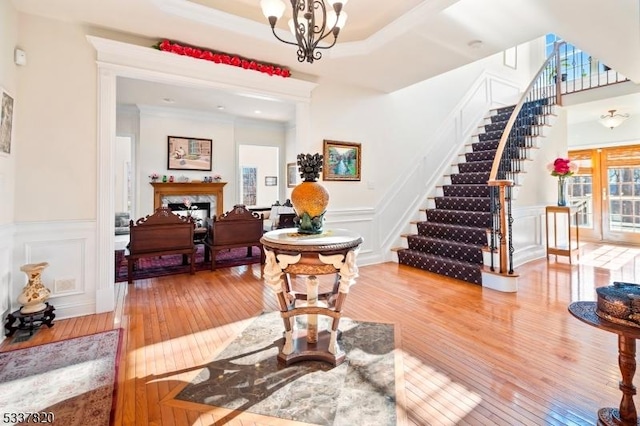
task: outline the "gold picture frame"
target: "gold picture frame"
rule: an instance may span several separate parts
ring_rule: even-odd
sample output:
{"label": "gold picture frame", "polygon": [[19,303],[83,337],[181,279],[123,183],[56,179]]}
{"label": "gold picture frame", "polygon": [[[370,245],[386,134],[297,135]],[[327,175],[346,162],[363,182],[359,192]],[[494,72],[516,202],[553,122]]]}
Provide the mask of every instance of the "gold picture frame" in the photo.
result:
{"label": "gold picture frame", "polygon": [[361,144],[359,143],[323,140],[323,180],[328,181],[361,181]]}

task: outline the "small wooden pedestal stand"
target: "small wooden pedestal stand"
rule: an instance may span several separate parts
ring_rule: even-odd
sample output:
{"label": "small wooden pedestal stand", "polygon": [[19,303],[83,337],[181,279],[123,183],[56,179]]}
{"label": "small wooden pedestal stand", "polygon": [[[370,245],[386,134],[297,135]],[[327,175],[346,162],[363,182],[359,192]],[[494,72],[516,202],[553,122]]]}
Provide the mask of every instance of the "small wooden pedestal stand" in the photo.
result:
{"label": "small wooden pedestal stand", "polygon": [[619,409],[613,408],[601,408],[598,412],[598,425],[615,426],[639,426],[637,411],[632,397],[636,394],[636,389],[633,383],[633,378],[636,368],[636,339],[640,338],[640,327],[628,326],[614,323],[601,318],[596,313],[596,302],[573,302],[569,307],[569,312],[578,319],[592,326],[618,335],[618,348],[619,354],[618,361],[622,379],[619,383],[619,387],[623,394]]}
{"label": "small wooden pedestal stand", "polygon": [[[5,325],[6,333],[4,334],[8,337],[12,336],[18,329],[23,330],[29,330],[31,336],[34,330],[42,325],[47,325],[48,327],[52,327],[55,316],[54,312],[55,308],[47,302],[44,310],[27,314],[23,314],[20,310],[17,310],[9,314],[8,314]],[[17,325],[14,324],[18,321]]]}
{"label": "small wooden pedestal stand", "polygon": [[[277,358],[286,365],[303,360],[318,360],[338,365],[344,361],[345,353],[339,346],[337,341],[339,332],[338,328],[342,309],[351,285],[355,283],[358,272],[356,261],[357,254],[362,238],[356,233],[341,229],[326,230],[320,235],[299,235],[296,228],[287,228],[267,232],[261,239],[265,251],[266,259],[264,270],[264,282],[276,294],[285,329],[285,342]],[[319,282],[316,275],[335,274],[336,278],[332,291],[318,294]],[[289,274],[306,275],[306,293],[292,293]],[[317,315],[332,317],[331,329],[318,331]],[[306,330],[295,330],[295,316],[306,315],[307,319]],[[296,301],[306,301],[303,306],[297,306]]]}

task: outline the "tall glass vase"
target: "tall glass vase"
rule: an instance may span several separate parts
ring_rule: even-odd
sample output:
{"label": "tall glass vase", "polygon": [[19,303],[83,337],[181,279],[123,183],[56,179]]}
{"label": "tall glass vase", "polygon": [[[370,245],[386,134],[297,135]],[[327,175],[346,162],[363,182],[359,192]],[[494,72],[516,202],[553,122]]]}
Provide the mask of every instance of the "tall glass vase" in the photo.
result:
{"label": "tall glass vase", "polygon": [[566,206],[568,205],[567,198],[567,181],[565,176],[559,176],[558,179],[558,198],[557,205],[560,206]]}

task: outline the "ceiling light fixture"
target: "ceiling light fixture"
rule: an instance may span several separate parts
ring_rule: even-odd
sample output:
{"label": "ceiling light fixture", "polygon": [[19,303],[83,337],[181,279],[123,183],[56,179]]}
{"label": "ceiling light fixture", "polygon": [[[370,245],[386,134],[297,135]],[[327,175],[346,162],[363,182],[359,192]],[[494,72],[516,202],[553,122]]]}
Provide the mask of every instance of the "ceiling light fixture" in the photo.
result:
{"label": "ceiling light fixture", "polygon": [[599,122],[604,126],[613,129],[621,124],[631,116],[628,114],[616,114],[616,110],[615,109],[609,110],[609,114],[601,116]]}
{"label": "ceiling light fixture", "polygon": [[[335,45],[340,31],[346,23],[347,14],[342,11],[348,0],[326,0],[330,7],[325,4],[325,0],[290,0],[293,16],[289,21],[289,27],[297,42],[284,40],[277,35],[275,28],[277,20],[283,15],[286,5],[282,0],[261,0],[261,7],[264,15],[268,19],[275,37],[280,41],[287,44],[298,46],[298,61],[311,63],[315,60],[320,60],[323,54],[315,49],[328,49]],[[333,41],[327,45],[317,45],[329,35],[333,35]]]}

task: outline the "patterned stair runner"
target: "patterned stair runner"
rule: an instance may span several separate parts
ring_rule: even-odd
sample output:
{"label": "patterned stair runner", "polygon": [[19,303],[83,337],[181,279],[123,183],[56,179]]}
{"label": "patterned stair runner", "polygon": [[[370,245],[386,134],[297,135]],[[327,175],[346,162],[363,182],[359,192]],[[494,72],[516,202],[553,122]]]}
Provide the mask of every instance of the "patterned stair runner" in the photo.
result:
{"label": "patterned stair runner", "polygon": [[[465,153],[463,162],[457,164],[458,172],[450,175],[451,184],[442,185],[442,196],[435,197],[435,208],[426,209],[426,220],[417,223],[417,234],[407,236],[408,248],[397,250],[399,263],[476,284],[482,284],[483,248],[488,245],[487,233],[491,225],[490,200],[490,191],[487,183],[499,141],[514,108],[512,106],[499,109],[491,115],[484,126],[483,132],[478,134],[477,141],[473,143],[471,152]],[[528,125],[519,129],[520,137],[516,141],[517,158],[524,159],[527,154],[526,135],[536,135],[538,131],[537,125]],[[538,117],[544,113],[544,108],[538,104],[524,106],[519,115],[531,117],[531,124],[538,123]],[[509,166],[516,172],[519,171],[519,164]]]}

